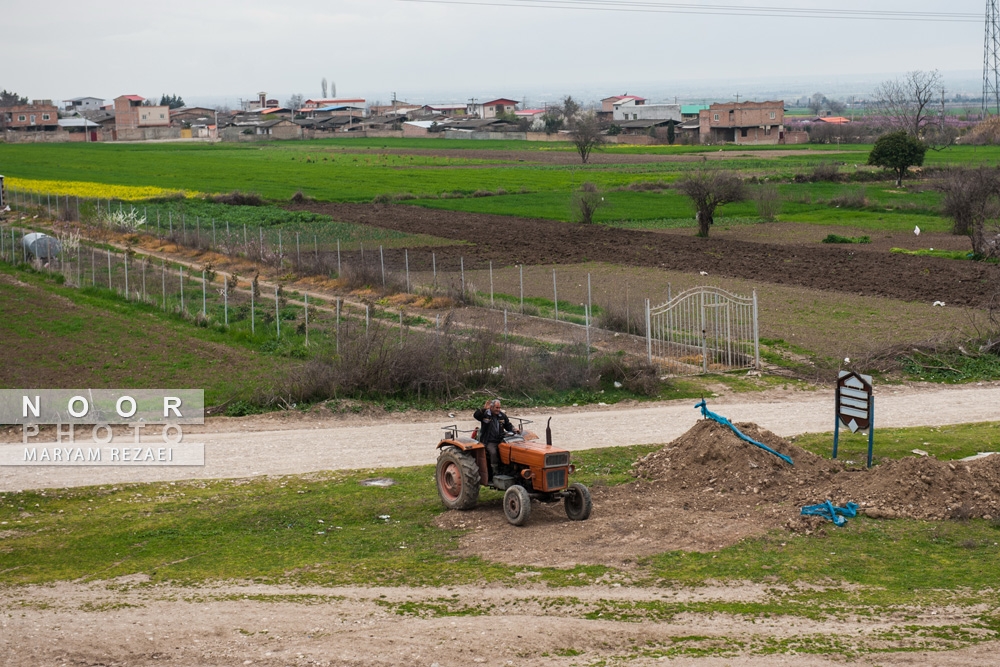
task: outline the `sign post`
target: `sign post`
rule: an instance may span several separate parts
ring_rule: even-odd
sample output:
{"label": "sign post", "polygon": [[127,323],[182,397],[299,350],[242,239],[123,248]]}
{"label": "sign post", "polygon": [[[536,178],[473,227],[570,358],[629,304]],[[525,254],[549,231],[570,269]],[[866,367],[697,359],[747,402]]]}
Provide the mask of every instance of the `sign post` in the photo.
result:
{"label": "sign post", "polygon": [[832,458],[836,460],[839,440],[839,432],[841,425],[853,432],[867,433],[869,437],[867,467],[871,468],[873,451],[874,415],[874,403],[872,377],[852,371],[840,371],[836,387],[836,409],[835,432]]}

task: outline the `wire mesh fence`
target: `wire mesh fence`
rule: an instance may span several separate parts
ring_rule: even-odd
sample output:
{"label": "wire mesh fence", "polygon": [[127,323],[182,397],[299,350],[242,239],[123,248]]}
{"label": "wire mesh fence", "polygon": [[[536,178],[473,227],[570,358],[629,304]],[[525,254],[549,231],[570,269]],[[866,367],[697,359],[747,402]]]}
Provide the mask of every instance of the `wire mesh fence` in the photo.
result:
{"label": "wire mesh fence", "polygon": [[[78,221],[106,239],[111,230],[134,240],[145,234],[180,247],[208,251],[288,274],[336,278],[347,290],[368,286],[384,294],[411,292],[446,296],[455,302],[579,325],[588,348],[595,327],[652,339],[659,328],[651,326],[645,316],[646,303],[662,301],[662,294],[650,293],[647,285],[628,285],[599,305],[594,303],[589,272],[585,291],[580,284],[567,284],[559,269],[552,267],[549,291],[536,278],[526,285],[525,267],[519,265],[516,284],[507,275],[505,291],[498,291],[492,261],[473,270],[462,253],[431,248],[396,248],[304,229],[288,229],[177,213],[169,204],[137,204],[120,200],[90,199],[14,190],[8,197],[14,210],[30,213],[34,210],[60,220]],[[316,342],[324,337],[305,324],[304,295],[267,294],[237,275],[231,287],[227,277],[218,278],[204,259],[208,269],[192,268],[140,254],[88,245],[72,233],[59,236],[66,248],[58,260],[66,279],[76,285],[108,288],[132,300],[143,301],[211,323],[247,329],[250,336],[273,330],[275,336],[295,332]],[[12,259],[24,234],[12,225],[0,235]],[[667,374],[677,374],[687,366],[667,355],[657,357]],[[28,252],[20,247],[21,261],[29,261]],[[314,317],[313,327],[322,325],[322,315]],[[330,306],[316,305],[320,312]],[[324,303],[314,296],[314,304]]]}

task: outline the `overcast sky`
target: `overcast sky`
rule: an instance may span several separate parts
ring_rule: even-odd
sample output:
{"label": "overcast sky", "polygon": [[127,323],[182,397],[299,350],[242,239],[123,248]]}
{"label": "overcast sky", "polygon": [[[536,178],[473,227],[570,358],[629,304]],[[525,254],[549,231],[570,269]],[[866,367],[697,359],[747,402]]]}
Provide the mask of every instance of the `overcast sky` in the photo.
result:
{"label": "overcast sky", "polygon": [[[662,100],[718,89],[765,94],[783,81],[809,82],[805,90],[829,92],[845,82],[891,76],[915,69],[964,72],[965,85],[982,76],[984,7],[983,1],[795,0],[715,0],[751,13],[764,6],[817,10],[834,7],[856,17],[859,11],[973,13],[971,22],[836,19],[812,16],[801,18],[752,15],[677,13],[680,4],[661,0],[590,0],[590,6],[658,10],[654,12],[579,10],[548,0],[349,0],[300,0],[286,4],[276,0],[171,0],[162,3],[52,0],[40,3],[4,1],[1,12],[4,29],[0,86],[31,98],[61,100],[83,95],[112,99],[123,93],[159,98],[160,93],[179,94],[188,102],[237,104],[263,90],[283,102],[293,93],[319,98],[321,78],[335,82],[337,95],[388,101],[395,91],[399,99],[423,102],[504,96],[538,101],[572,93],[601,97],[627,92]],[[687,6],[705,12],[714,3],[689,1]]]}

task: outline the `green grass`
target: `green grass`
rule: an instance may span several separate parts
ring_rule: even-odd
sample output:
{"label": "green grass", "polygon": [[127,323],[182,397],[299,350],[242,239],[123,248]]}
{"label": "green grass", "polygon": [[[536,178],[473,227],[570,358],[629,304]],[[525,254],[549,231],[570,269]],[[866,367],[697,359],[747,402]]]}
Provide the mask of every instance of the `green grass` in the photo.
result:
{"label": "green grass", "polygon": [[[749,580],[780,582],[792,587],[767,602],[722,602],[642,607],[640,603],[605,611],[635,621],[687,611],[818,616],[831,613],[865,613],[866,604],[887,608],[957,598],[965,604],[995,599],[992,591],[1000,531],[994,522],[877,521],[859,517],[819,538],[779,532],[742,542],[714,553],[669,552],[647,558],[629,573],[602,566],[562,568],[525,568],[456,555],[454,550],[463,531],[436,529],[433,519],[443,511],[434,489],[432,466],[240,480],[194,481],[0,493],[0,522],[6,532],[0,565],[8,583],[19,584],[75,580],[102,580],[136,573],[148,574],[154,582],[200,582],[236,579],[281,583],[393,585],[443,585],[460,578],[464,583],[544,583],[558,587],[590,584],[603,574],[646,586]],[[577,479],[591,486],[629,482],[629,465],[656,446],[635,446],[576,452]],[[489,511],[499,511],[499,492],[484,491],[481,501]],[[363,486],[359,482],[370,477],[390,477],[397,483],[388,487]],[[825,588],[832,580],[862,588]],[[969,438],[987,425],[967,425]],[[924,436],[898,431],[901,440]],[[796,588],[803,583],[822,584],[821,588]]]}
{"label": "green grass", "polygon": [[[873,451],[876,459],[896,459],[914,455],[911,450],[920,449],[941,460],[950,460],[962,458],[986,451],[1000,451],[1000,422],[982,422],[935,427],[878,428],[876,423]],[[867,436],[854,435],[842,429],[838,446],[838,458],[844,459],[863,460],[867,455]],[[806,434],[790,439],[797,445],[818,455],[828,457],[832,454],[833,432],[818,434]]]}
{"label": "green grass", "polygon": [[4,341],[5,354],[20,361],[0,366],[0,387],[38,386],[110,388],[117,387],[203,387],[207,406],[254,388],[243,377],[261,378],[278,371],[284,362],[277,358],[260,354],[250,346],[236,344],[232,337],[213,328],[203,328],[153,306],[127,301],[103,288],[74,289],[57,284],[51,277],[0,265],[0,276],[27,283],[27,288],[7,280],[0,280],[0,309],[6,314],[0,321],[0,336]]}
{"label": "green grass", "polygon": [[[959,260],[975,260],[976,256],[972,251],[952,251],[928,249],[907,250],[900,248],[891,248],[889,252],[919,256],[928,256]],[[994,264],[998,261],[994,258],[983,260]]]}
{"label": "green grass", "polygon": [[[250,191],[282,202],[298,191],[322,201],[371,201],[379,196],[405,194],[414,205],[451,210],[571,220],[570,195],[586,180],[603,189],[610,206],[597,212],[598,223],[652,229],[682,226],[694,216],[689,201],[674,190],[638,192],[620,189],[638,181],[672,181],[704,165],[696,161],[631,164],[552,165],[405,154],[406,149],[524,150],[533,153],[573,150],[568,144],[506,141],[339,139],[255,144],[134,144],[0,145],[0,158],[9,176],[55,180],[75,180],[124,185],[148,185],[204,192]],[[728,146],[721,148],[727,159],[711,161],[711,168],[737,169],[742,175],[773,179],[785,200],[779,220],[815,224],[849,225],[868,230],[903,230],[918,225],[927,231],[947,231],[951,224],[939,215],[940,193],[925,187],[894,188],[888,181],[868,183],[796,182],[816,165],[836,160],[847,164],[840,170],[847,175],[863,161],[856,151],[867,151],[867,146],[744,147]],[[254,212],[235,207],[225,210],[191,202],[185,205],[194,215],[237,224],[283,225],[291,232],[314,233],[319,221],[313,216],[265,209]],[[1000,158],[1000,150],[992,147],[956,147],[934,157],[935,165],[976,163]],[[720,152],[718,147],[684,146],[607,146],[607,154],[679,155]],[[729,219],[756,220],[756,211],[751,201],[724,206],[719,213]],[[360,238],[358,230],[332,228],[322,232],[332,237]],[[506,192],[498,197],[471,197],[477,191]],[[848,205],[863,190],[865,206]],[[792,153],[775,159],[767,156],[778,149]],[[351,152],[384,149],[384,154]]]}
{"label": "green grass", "polygon": [[[0,494],[0,526],[14,534],[5,536],[0,565],[7,583],[36,583],[75,579],[96,580],[143,572],[157,581],[205,581],[231,578],[335,584],[441,585],[453,581],[512,581],[521,570],[472,558],[458,559],[452,553],[462,532],[439,530],[431,523],[444,509],[437,499],[431,466],[417,467],[317,475],[322,479],[289,477],[246,480],[197,481]],[[580,468],[575,479],[591,485],[597,482],[612,484],[626,481],[632,460],[652,450],[650,446],[589,451],[573,455]],[[359,481],[375,476],[393,478],[397,484],[387,487],[362,486]],[[567,572],[547,568],[545,578],[560,582]],[[501,494],[485,490],[481,501],[495,504]]]}

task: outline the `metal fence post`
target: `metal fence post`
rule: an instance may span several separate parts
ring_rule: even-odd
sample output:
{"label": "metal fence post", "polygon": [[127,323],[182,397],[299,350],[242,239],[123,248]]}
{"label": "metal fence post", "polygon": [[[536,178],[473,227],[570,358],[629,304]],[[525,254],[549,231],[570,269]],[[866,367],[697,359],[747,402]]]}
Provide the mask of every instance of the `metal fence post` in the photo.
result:
{"label": "metal fence post", "polygon": [[519,265],[520,273],[520,313],[523,314],[524,312],[523,308],[524,300],[523,275],[523,264]]}
{"label": "metal fence post", "polygon": [[340,241],[338,237],[337,242],[337,268],[338,280],[341,275],[341,254]]}
{"label": "metal fence post", "polygon": [[109,278],[108,283],[108,288],[112,290],[112,279],[111,258],[111,254],[112,254],[110,250],[107,251],[108,267],[108,274]]}
{"label": "metal fence post", "polygon": [[465,289],[464,266],[464,257],[460,257],[461,284],[461,291],[463,299],[465,298]]}
{"label": "metal fence post", "polygon": [[123,253],[124,271],[125,280],[124,285],[124,291],[126,300],[129,300],[128,275],[128,256],[127,252]]}
{"label": "metal fence post", "polygon": [[494,288],[493,273],[492,260],[490,260],[489,263],[490,287],[490,301],[492,307],[494,304]]}
{"label": "metal fence post", "polygon": [[408,294],[410,291],[410,278],[408,260],[408,249],[404,249],[404,255],[406,278],[406,290]]}
{"label": "metal fence post", "polygon": [[647,359],[648,363],[652,364],[652,348],[650,303],[648,297],[645,301],[646,317],[646,326],[647,348]]}
{"label": "metal fence post", "polygon": [[228,276],[224,276],[224,323],[227,328],[228,326]]}
{"label": "metal fence post", "polygon": [[436,253],[432,251],[432,265],[433,281],[433,285],[434,289],[437,289],[437,284],[436,261]]}
{"label": "metal fence post", "polygon": [[308,293],[304,291],[305,309],[305,346],[309,345],[308,339]]}
{"label": "metal fence post", "polygon": [[277,337],[280,338],[280,310],[278,294],[278,286],[275,286],[275,294],[276,316],[276,325]]}
{"label": "metal fence post", "polygon": [[296,250],[297,254],[296,263],[296,270],[300,270],[301,261],[300,246],[300,233],[296,231]]}
{"label": "metal fence post", "polygon": [[553,269],[553,280],[554,300],[555,318],[558,322],[559,317],[557,292],[556,277],[556,271],[557,270]]}
{"label": "metal fence post", "polygon": [[207,288],[206,273],[204,268],[202,273],[203,301],[203,317],[207,317],[206,306],[206,296]]}
{"label": "metal fence post", "polygon": [[336,299],[336,324],[335,328],[336,334],[335,350],[339,355],[339,334],[340,330],[341,308],[341,301],[338,296]]}
{"label": "metal fence post", "polygon": [[588,328],[589,326],[589,320],[591,316],[592,312],[592,298],[591,279],[591,275],[589,272],[587,281],[588,285],[588,297],[587,306]]}
{"label": "metal fence post", "polygon": [[185,312],[184,303],[184,292],[183,288],[184,284],[183,273],[184,268],[182,265],[179,270],[180,284],[180,307],[181,315],[183,316]]}
{"label": "metal fence post", "polygon": [[161,262],[161,278],[162,286],[161,284],[162,303],[164,311],[166,310],[166,305],[165,272],[165,258]]}
{"label": "metal fence post", "polygon": [[380,255],[380,262],[381,266],[382,282],[384,288],[386,285],[385,267],[384,260],[383,246],[379,245]]}
{"label": "metal fence post", "polygon": [[758,311],[758,302],[755,288],[753,291],[753,337],[754,347],[755,369],[760,370],[761,366],[760,362],[759,347],[759,334]]}
{"label": "metal fence post", "polygon": [[255,312],[254,295],[254,291],[253,284],[251,284],[251,291],[250,289],[251,297],[251,332],[252,336],[255,335]]}

